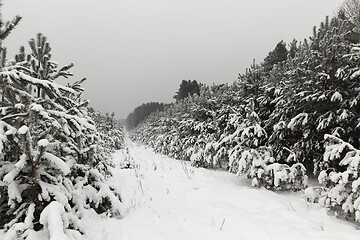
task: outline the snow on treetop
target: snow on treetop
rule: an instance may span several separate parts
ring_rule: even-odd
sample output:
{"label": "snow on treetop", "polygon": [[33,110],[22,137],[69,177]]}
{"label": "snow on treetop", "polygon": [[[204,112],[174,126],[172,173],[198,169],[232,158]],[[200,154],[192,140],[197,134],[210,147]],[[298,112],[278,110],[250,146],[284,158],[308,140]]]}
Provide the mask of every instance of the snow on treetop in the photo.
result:
{"label": "snow on treetop", "polygon": [[350,78],[351,80],[359,76],[360,74],[360,70],[358,70],[352,74]]}
{"label": "snow on treetop", "polygon": [[331,102],[334,102],[338,100],[338,101],[342,101],[343,99],[341,94],[337,91],[332,95],[331,100]]}
{"label": "snow on treetop", "polygon": [[23,109],[24,108],[24,104],[20,103],[16,103],[18,104],[15,104],[15,108],[19,109]]}
{"label": "snow on treetop", "polygon": [[19,128],[17,132],[21,135],[23,135],[27,133],[29,129],[27,126],[23,125],[23,126]]}
{"label": "snow on treetop", "polygon": [[42,139],[38,141],[37,145],[40,147],[44,147],[48,146],[49,142],[47,139]]}
{"label": "snow on treetop", "polygon": [[5,122],[0,120],[0,133],[1,135],[5,134],[5,131],[10,128],[10,129],[14,129],[14,128],[10,126],[10,125]]}
{"label": "snow on treetop", "polygon": [[336,72],[335,76],[338,78],[342,78],[345,74],[345,72],[343,68],[339,68]]}
{"label": "snow on treetop", "polygon": [[339,120],[344,120],[348,118],[349,116],[354,115],[352,113],[347,110],[344,109],[339,117]]}
{"label": "snow on treetop", "polygon": [[24,155],[21,155],[20,160],[15,164],[15,168],[5,175],[3,179],[4,182],[9,184],[14,181],[14,180],[17,176],[22,168],[25,166],[26,160],[27,159],[26,154],[22,154]]}
{"label": "snow on treetop", "polygon": [[11,207],[15,207],[16,205],[15,201],[16,202],[20,202],[22,201],[21,192],[19,188],[19,186],[16,181],[11,181],[8,186],[8,190],[9,198],[8,203]]}
{"label": "snow on treetop", "polygon": [[70,173],[71,172],[70,168],[63,160],[56,156],[50,153],[47,152],[43,154],[43,157],[49,161],[54,167],[60,170],[66,175]]}
{"label": "snow on treetop", "polygon": [[58,202],[57,201],[53,201],[45,208],[41,214],[40,219],[40,223],[47,227],[49,234],[50,239],[63,240],[67,240],[69,239],[65,233],[64,232],[64,227],[66,228],[68,224],[68,219],[66,219],[65,211],[63,206]]}
{"label": "snow on treetop", "polygon": [[34,103],[34,105],[33,103],[31,108],[33,111],[40,112],[44,111],[44,109],[41,105],[37,104]]}
{"label": "snow on treetop", "polygon": [[53,126],[58,129],[61,129],[61,125],[59,124],[60,123],[54,120],[52,123],[52,127]]}
{"label": "snow on treetop", "polygon": [[299,114],[293,118],[292,118],[287,127],[291,129],[292,129],[297,125],[301,124],[302,125],[306,125],[308,121],[308,114],[306,113],[301,113]]}

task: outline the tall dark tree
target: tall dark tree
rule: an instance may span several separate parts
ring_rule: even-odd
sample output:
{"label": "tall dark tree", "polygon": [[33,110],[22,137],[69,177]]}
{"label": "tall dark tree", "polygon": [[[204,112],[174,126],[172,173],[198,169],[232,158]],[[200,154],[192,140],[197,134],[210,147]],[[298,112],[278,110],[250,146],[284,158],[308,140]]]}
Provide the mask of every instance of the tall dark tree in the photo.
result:
{"label": "tall dark tree", "polygon": [[197,81],[196,80],[190,81],[192,80],[185,81],[187,80],[183,80],[180,85],[179,89],[174,96],[174,99],[179,100],[183,99],[195,94],[199,94],[200,92],[200,87]]}
{"label": "tall dark tree", "polygon": [[274,50],[270,52],[269,53],[265,59],[264,58],[263,64],[265,72],[267,72],[271,71],[274,65],[284,61],[287,59],[288,51],[286,47],[286,44],[282,39],[276,46]]}

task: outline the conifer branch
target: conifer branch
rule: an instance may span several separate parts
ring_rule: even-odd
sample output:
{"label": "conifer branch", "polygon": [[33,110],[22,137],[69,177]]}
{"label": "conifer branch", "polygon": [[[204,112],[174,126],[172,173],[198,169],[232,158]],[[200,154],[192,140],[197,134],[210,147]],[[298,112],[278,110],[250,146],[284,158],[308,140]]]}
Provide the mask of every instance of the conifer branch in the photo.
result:
{"label": "conifer branch", "polygon": [[4,117],[3,116],[0,120],[2,121],[5,121],[11,119],[21,117],[27,117],[28,115],[28,113],[17,113],[19,114],[8,115]]}
{"label": "conifer branch", "polygon": [[17,15],[18,16],[14,16],[16,17],[11,21],[6,22],[5,27],[5,29],[1,30],[0,35],[0,40],[3,40],[7,38],[12,31],[18,24],[22,18],[21,16]]}

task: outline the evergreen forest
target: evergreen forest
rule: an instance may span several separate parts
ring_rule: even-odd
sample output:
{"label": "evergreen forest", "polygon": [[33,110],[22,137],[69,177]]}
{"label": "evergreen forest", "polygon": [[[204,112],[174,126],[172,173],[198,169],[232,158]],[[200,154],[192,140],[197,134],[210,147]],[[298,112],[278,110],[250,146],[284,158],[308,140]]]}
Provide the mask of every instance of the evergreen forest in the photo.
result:
{"label": "evergreen forest", "polygon": [[[281,192],[286,191],[302,192],[307,202],[321,205],[341,218],[356,224],[360,221],[360,1],[345,0],[334,17],[324,17],[324,21],[314,28],[312,35],[301,41],[294,39],[290,44],[281,40],[261,63],[249,58],[250,66],[233,84],[218,84],[208,85],[192,80],[182,80],[172,103],[149,102],[137,107],[126,119],[126,129],[119,125],[114,113],[102,113],[93,109],[83,97],[85,78],[75,80],[72,71],[73,63],[61,66],[53,60],[51,44],[44,34],[39,33],[27,42],[28,53],[23,45],[15,56],[8,56],[3,42],[23,20],[19,15],[10,20],[0,18],[0,236],[6,239],[36,239],[44,233],[50,239],[82,239],[86,235],[85,216],[95,214],[105,218],[122,219],[126,214],[120,189],[108,182],[116,166],[112,160],[115,153],[120,151],[127,157],[121,169],[134,169],[137,178],[139,166],[133,164],[127,141],[145,145],[158,154],[188,162],[194,167],[223,171],[246,177],[251,187]],[[144,196],[142,183],[140,179],[138,184]],[[190,174],[184,164],[185,174]]]}
{"label": "evergreen forest", "polygon": [[[193,166],[216,169],[221,168],[235,174],[248,176],[253,187],[263,187],[273,190],[291,190],[296,191],[305,189],[306,199],[345,215],[350,219],[360,221],[360,99],[360,71],[359,16],[349,15],[346,1],[335,17],[326,17],[318,27],[313,27],[313,35],[301,41],[294,39],[289,45],[281,40],[262,62],[258,64],[254,61],[245,73],[239,74],[238,80],[232,84],[199,85],[199,92],[182,98],[166,107],[164,111],[153,113],[130,133],[133,139],[151,146],[157,152],[178,159],[190,161]],[[308,188],[308,178],[318,178],[319,186]]]}
{"label": "evergreen forest", "polygon": [[[81,220],[83,215],[92,210],[97,213],[119,218],[124,213],[119,192],[104,182],[110,174],[109,169],[112,164],[110,158],[113,151],[124,148],[124,135],[113,114],[104,116],[95,111],[89,111],[88,101],[80,98],[84,90],[81,85],[87,79],[73,80],[71,70],[73,64],[60,66],[52,60],[50,43],[44,35],[40,33],[28,41],[30,52],[26,53],[23,45],[13,59],[9,61],[5,46],[0,46],[0,98],[0,229],[6,229],[5,239],[22,239],[34,237],[40,230],[49,232],[50,239],[78,239],[84,232]],[[0,19],[0,41],[5,40],[20,22],[21,16],[16,16],[13,20],[7,21]],[[55,81],[62,78],[70,82],[65,85],[59,84]]]}

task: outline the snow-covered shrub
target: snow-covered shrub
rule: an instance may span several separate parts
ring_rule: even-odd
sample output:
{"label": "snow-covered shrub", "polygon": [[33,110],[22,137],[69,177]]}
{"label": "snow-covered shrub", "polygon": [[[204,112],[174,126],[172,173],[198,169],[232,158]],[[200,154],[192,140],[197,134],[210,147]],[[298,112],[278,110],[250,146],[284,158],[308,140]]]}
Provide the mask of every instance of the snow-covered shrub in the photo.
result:
{"label": "snow-covered shrub", "polygon": [[127,146],[123,149],[124,157],[122,162],[121,160],[120,167],[122,169],[134,169],[135,165],[135,164],[133,160],[130,155],[129,149]]}
{"label": "snow-covered shrub", "polygon": [[308,178],[306,174],[306,170],[304,166],[300,163],[296,163],[290,166],[286,164],[273,163],[269,165],[266,169],[267,181],[265,185],[266,187],[273,188],[277,190],[288,190],[297,191],[306,188],[308,185]]}
{"label": "snow-covered shrub", "polygon": [[291,166],[284,164],[275,163],[271,149],[266,147],[261,147],[257,149],[239,149],[231,153],[230,160],[231,167],[230,171],[234,172],[240,175],[245,175],[250,179],[252,179],[252,186],[256,187],[260,187],[262,186],[269,189],[280,190],[290,190],[297,191],[308,186],[306,171],[305,167],[300,163],[296,163]]}
{"label": "snow-covered shrub", "polygon": [[[353,219],[360,222],[360,150],[356,149],[350,144],[333,135],[325,135],[326,146],[324,155],[323,156],[323,166],[324,170],[321,171],[318,178],[320,184],[322,184],[322,188],[316,199],[320,205],[334,211],[339,215],[346,215],[346,218]],[[306,191],[310,192],[313,190],[308,190]],[[309,197],[309,200],[314,200]]]}
{"label": "snow-covered shrub", "polygon": [[324,195],[324,191],[325,191],[324,187],[320,186],[315,186],[313,187],[309,187],[304,190],[304,197],[307,202],[314,203],[318,203],[320,198]]}
{"label": "snow-covered shrub", "polygon": [[[239,175],[246,175],[250,179],[252,179],[252,186],[255,187],[264,186],[266,181],[265,177],[266,169],[267,165],[273,162],[274,160],[269,150],[265,148],[261,148],[257,149],[239,149],[239,152],[234,152],[231,154],[239,156],[239,158],[231,157],[238,160],[230,163],[233,166],[231,171],[235,172]],[[235,165],[238,169],[233,169]]]}

